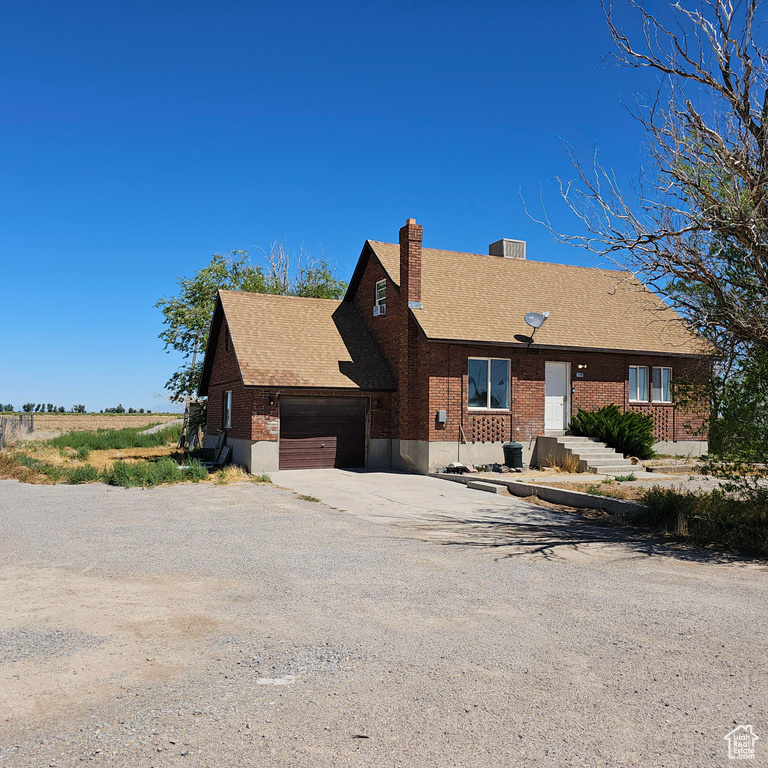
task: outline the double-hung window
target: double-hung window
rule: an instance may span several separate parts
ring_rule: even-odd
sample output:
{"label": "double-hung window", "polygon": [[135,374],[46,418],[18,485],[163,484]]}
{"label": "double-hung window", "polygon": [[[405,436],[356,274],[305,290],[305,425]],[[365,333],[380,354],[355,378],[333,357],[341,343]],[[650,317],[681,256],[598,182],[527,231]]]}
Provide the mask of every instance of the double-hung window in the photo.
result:
{"label": "double-hung window", "polygon": [[222,429],[230,429],[232,425],[232,391],[226,391],[223,393],[222,408]]}
{"label": "double-hung window", "polygon": [[648,402],[649,398],[648,383],[648,366],[629,366],[629,400],[632,402]]}
{"label": "double-hung window", "polygon": [[375,306],[379,307],[386,304],[386,279],[376,282],[375,291]]}
{"label": "double-hung window", "polygon": [[469,358],[468,365],[468,408],[505,410],[509,409],[510,391],[510,361],[506,359],[482,358]]}
{"label": "double-hung window", "polygon": [[649,370],[648,366],[629,366],[629,401],[635,402],[672,403],[671,390],[672,369],[668,367],[653,367]]}
{"label": "double-hung window", "polygon": [[652,402],[671,403],[671,385],[672,369],[669,367],[652,367]]}

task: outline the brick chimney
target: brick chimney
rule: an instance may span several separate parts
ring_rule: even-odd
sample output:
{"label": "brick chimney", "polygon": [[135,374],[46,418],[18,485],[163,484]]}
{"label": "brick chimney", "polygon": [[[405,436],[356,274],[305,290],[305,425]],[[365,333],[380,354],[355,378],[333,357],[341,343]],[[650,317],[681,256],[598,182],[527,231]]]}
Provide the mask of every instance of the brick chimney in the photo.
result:
{"label": "brick chimney", "polygon": [[421,308],[421,281],[423,228],[413,219],[409,218],[399,232],[400,256],[400,286],[401,296],[406,297],[410,308]]}

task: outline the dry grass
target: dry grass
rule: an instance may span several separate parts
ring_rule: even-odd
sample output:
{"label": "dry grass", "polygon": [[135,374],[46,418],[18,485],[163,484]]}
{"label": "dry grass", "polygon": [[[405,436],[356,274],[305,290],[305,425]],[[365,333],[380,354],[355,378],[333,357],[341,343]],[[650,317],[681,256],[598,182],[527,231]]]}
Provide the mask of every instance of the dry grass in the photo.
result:
{"label": "dry grass", "polygon": [[35,431],[53,431],[66,432],[78,430],[119,429],[130,427],[138,427],[152,424],[165,423],[182,417],[182,414],[76,414],[72,413],[56,414],[41,414],[33,414]]}
{"label": "dry grass", "polygon": [[229,465],[213,474],[212,476],[216,483],[222,485],[237,482],[260,482],[255,476],[249,475],[245,469],[239,466],[233,465]]}
{"label": "dry grass", "polygon": [[571,474],[580,473],[580,459],[571,453],[558,458],[555,457],[553,453],[550,452],[546,458],[549,467],[557,471]]}
{"label": "dry grass", "polygon": [[76,466],[88,463],[100,470],[110,467],[116,460],[122,460],[128,463],[144,460],[154,460],[161,457],[170,456],[177,451],[176,445],[171,445],[143,448],[133,448],[90,451],[86,460],[80,462],[77,458],[77,451],[70,448],[58,449],[41,443],[38,447],[25,446],[24,451],[27,455],[33,456],[56,466]]}
{"label": "dry grass", "polygon": [[6,451],[0,451],[0,479],[14,479],[25,483],[36,484],[47,484],[51,482],[49,478],[40,472],[19,464],[14,459],[12,452]]}
{"label": "dry grass", "polygon": [[572,490],[620,499],[637,501],[642,499],[647,487],[625,486],[622,484],[604,480],[600,482],[595,480],[589,481],[568,481],[547,483],[546,481],[536,480],[537,484],[542,485],[546,485],[567,490]]}

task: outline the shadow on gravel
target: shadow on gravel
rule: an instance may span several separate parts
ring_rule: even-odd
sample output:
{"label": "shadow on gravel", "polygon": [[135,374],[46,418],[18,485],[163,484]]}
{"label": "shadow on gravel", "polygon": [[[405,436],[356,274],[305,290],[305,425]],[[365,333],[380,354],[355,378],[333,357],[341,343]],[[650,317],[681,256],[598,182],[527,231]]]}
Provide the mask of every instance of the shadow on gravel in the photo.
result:
{"label": "shadow on gravel", "polygon": [[555,559],[574,552],[583,552],[586,556],[590,546],[614,546],[623,548],[630,557],[667,557],[688,561],[716,564],[753,564],[757,561],[723,551],[711,550],[665,539],[656,534],[623,525],[597,522],[584,517],[566,508],[544,508],[532,505],[530,521],[520,519],[520,514],[502,519],[497,509],[479,509],[473,518],[460,519],[448,518],[424,522],[414,527],[430,534],[430,539],[446,546],[471,547],[493,551],[498,559],[532,555],[537,555],[546,559]]}

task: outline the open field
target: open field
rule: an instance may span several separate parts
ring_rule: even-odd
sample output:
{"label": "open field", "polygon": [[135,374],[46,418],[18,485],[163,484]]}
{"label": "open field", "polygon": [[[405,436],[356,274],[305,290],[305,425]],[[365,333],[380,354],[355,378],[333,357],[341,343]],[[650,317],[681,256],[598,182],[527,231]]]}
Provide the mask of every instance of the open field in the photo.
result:
{"label": "open field", "polygon": [[166,423],[180,417],[184,414],[157,413],[147,414],[105,414],[93,413],[77,414],[73,413],[55,414],[29,414],[34,416],[35,431],[53,432],[51,431],[65,432],[77,430],[112,429],[121,429],[129,427],[136,427],[159,423]]}

